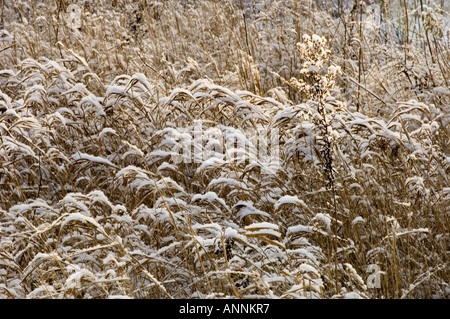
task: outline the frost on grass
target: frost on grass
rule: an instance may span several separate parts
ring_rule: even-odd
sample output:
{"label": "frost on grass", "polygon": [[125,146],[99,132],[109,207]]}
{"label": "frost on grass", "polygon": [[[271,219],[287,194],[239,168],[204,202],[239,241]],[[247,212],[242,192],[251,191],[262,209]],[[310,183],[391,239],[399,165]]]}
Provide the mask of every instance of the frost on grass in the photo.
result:
{"label": "frost on grass", "polygon": [[[243,1],[247,21],[242,22],[242,9],[229,2],[193,1],[164,3],[158,0],[142,9],[135,3],[123,4],[119,10],[112,6],[83,4],[83,27],[75,32],[64,24],[51,6],[39,13],[15,0],[16,8],[7,2],[0,37],[0,181],[0,298],[449,298],[448,232],[450,153],[449,149],[450,101],[448,86],[448,42],[442,37],[440,20],[446,12],[427,7],[421,22],[430,41],[416,33],[405,40],[400,18],[385,16],[393,23],[374,26],[375,16],[358,7],[356,19],[344,6],[339,20],[327,4],[320,8],[307,1],[267,2]],[[334,194],[326,176],[333,174]],[[316,17],[310,20],[311,4]],[[300,33],[312,29],[311,36]],[[332,167],[324,165],[332,157]]]}

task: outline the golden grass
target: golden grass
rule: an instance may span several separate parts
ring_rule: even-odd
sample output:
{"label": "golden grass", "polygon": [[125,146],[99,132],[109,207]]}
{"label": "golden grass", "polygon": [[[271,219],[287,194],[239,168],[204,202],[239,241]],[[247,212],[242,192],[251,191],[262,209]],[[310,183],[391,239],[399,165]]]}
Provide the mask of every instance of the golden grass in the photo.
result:
{"label": "golden grass", "polygon": [[[371,7],[361,4],[352,11],[306,1],[102,1],[82,7],[81,28],[72,30],[66,23],[69,1],[43,1],[39,4],[17,1],[2,4],[0,46],[0,211],[0,298],[347,298],[449,298],[448,254],[450,191],[450,142],[449,40],[442,31],[449,16],[437,6],[417,9],[426,12],[422,21],[406,5],[409,21],[405,25],[391,17],[396,1],[384,1],[380,11],[389,24],[372,25],[367,17]],[[231,157],[242,150],[224,142],[227,136],[235,136],[249,145],[264,131],[278,132],[279,166],[274,166],[253,154],[243,162]],[[330,50],[323,56],[296,51],[297,43],[304,43],[303,34],[325,36],[313,50]],[[179,157],[184,142],[200,159]],[[209,139],[196,138],[195,132],[200,129]],[[318,71],[307,71],[316,62]],[[333,73],[339,65],[343,73]]]}

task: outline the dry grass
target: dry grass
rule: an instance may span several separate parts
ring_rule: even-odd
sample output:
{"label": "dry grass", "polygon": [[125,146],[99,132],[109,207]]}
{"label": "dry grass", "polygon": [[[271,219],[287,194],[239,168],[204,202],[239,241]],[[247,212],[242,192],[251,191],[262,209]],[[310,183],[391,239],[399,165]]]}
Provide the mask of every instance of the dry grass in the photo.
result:
{"label": "dry grass", "polygon": [[[112,1],[84,2],[80,29],[72,29],[66,24],[69,1],[2,2],[0,28],[0,218],[0,298],[8,298],[374,298],[449,298],[450,114],[448,10],[418,1],[387,1],[338,7],[319,1]],[[263,130],[278,132],[279,166],[260,158],[254,152],[245,160],[238,160],[241,149],[223,142],[229,135],[250,146]],[[309,43],[304,34],[324,36],[327,42],[318,41],[309,54],[296,43]],[[196,158],[180,158],[181,146],[188,144]],[[207,138],[196,138],[195,133],[200,128]],[[397,8],[403,8],[401,19],[394,17]],[[384,20],[370,13],[379,9]]]}

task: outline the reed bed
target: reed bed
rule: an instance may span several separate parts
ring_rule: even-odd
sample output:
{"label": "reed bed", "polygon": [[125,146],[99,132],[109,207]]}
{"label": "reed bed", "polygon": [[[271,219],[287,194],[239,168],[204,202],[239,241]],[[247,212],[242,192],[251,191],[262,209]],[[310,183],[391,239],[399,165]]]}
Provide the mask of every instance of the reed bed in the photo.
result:
{"label": "reed bed", "polygon": [[0,298],[449,298],[450,126],[449,17],[444,2],[406,1],[340,1],[339,5],[324,1],[85,1],[82,5],[58,0],[33,2],[16,0],[1,4],[0,45]]}

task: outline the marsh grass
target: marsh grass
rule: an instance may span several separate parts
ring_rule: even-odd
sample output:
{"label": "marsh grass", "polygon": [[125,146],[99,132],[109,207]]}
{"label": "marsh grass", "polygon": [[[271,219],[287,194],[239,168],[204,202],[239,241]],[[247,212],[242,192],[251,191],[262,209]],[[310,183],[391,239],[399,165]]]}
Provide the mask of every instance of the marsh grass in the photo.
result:
{"label": "marsh grass", "polygon": [[[450,193],[449,70],[448,11],[421,1],[343,2],[341,7],[310,1],[104,1],[82,5],[81,27],[66,24],[68,1],[14,1],[2,4],[0,46],[0,244],[0,297],[10,298],[449,298],[448,250]],[[221,136],[213,135],[221,149],[238,154],[240,149],[224,149],[223,138],[233,134],[249,145],[261,129],[279,131],[279,165],[275,167],[259,159],[242,161],[211,153],[210,140],[189,138],[199,124],[204,133],[219,129]],[[295,50],[308,39],[318,39],[327,59]],[[180,161],[177,151],[187,140],[203,161]],[[395,7],[403,4],[404,19],[393,18]],[[322,71],[309,68],[320,62]]]}

